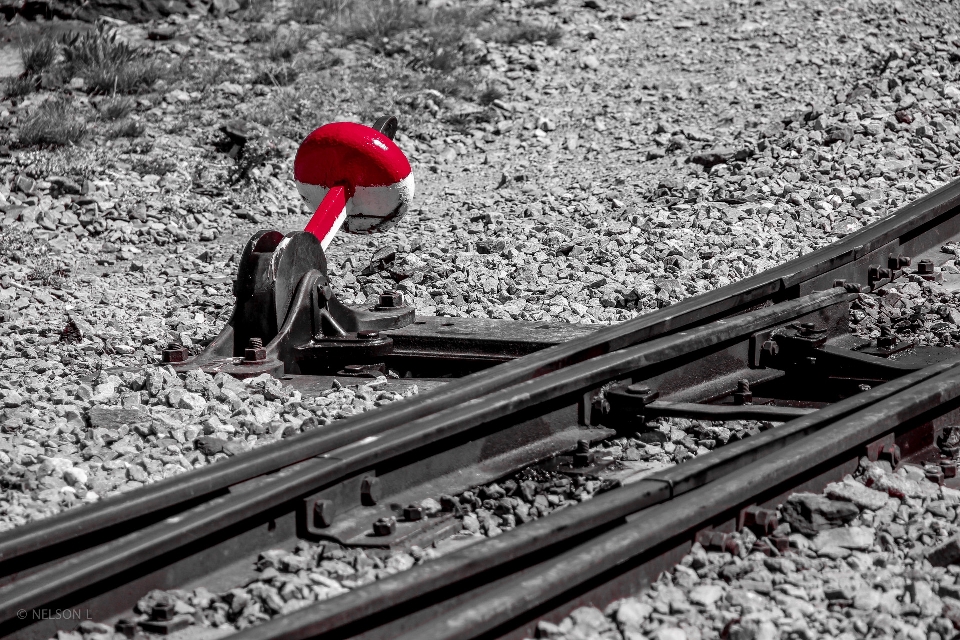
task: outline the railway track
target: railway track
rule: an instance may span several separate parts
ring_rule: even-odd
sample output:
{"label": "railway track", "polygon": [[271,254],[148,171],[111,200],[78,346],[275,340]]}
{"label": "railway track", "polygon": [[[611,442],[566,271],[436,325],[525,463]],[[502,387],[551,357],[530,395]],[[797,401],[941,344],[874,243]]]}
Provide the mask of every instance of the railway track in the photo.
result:
{"label": "railway track", "polygon": [[[447,539],[461,528],[456,506],[424,516],[418,502],[464,491],[535,465],[556,473],[608,479],[607,492],[339,596],[241,631],[244,636],[266,638],[341,637],[390,638],[522,637],[532,635],[537,618],[556,619],[585,601],[600,606],[641,587],[678,560],[698,536],[707,543],[723,539],[710,533],[748,525],[765,531],[775,505],[795,489],[820,487],[854,470],[862,454],[897,464],[941,463],[938,436],[957,419],[960,391],[958,351],[860,338],[849,332],[850,302],[898,280],[944,278],[932,268],[941,246],[960,237],[960,183],[953,183],[837,243],[770,271],[622,324],[597,330],[548,324],[418,318],[397,299],[385,299],[374,310],[351,310],[335,302],[310,241],[266,231],[252,238],[240,263],[237,312],[224,332],[201,356],[175,366],[248,374],[274,372],[306,395],[386,370],[407,374],[386,385],[420,384],[419,396],[0,535],[0,636],[45,639],[79,621],[42,612],[80,610],[91,619],[117,624],[124,633],[175,632],[191,621],[168,610],[136,618],[130,611],[148,590],[195,587],[223,590],[249,583],[260,552],[324,540],[386,554]],[[714,421],[747,419],[783,424],[663,470],[640,469],[594,456],[589,445],[614,437],[658,438],[656,423],[676,415]],[[265,348],[247,340],[261,332]]]}

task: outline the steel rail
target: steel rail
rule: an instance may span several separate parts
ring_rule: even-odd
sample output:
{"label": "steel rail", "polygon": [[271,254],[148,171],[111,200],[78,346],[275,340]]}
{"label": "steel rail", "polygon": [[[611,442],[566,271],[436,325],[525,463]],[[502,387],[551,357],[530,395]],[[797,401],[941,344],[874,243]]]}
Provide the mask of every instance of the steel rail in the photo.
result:
{"label": "steel rail", "polygon": [[599,329],[595,333],[476,373],[380,411],[375,411],[341,421],[335,431],[317,430],[239,455],[232,459],[166,479],[130,493],[116,496],[19,527],[0,536],[0,563],[23,555],[50,550],[69,541],[75,545],[80,538],[109,535],[104,530],[144,518],[144,514],[166,512],[224,491],[229,487],[326,453],[340,447],[536,377],[591,358],[723,317],[777,297],[800,295],[799,287],[829,286],[832,277],[862,278],[858,261],[892,243],[908,243],[955,214],[960,201],[960,181],[955,181],[909,204],[887,218],[862,229],[833,244],[759,274],[646,315],[615,325]]}
{"label": "steel rail", "polygon": [[734,443],[684,463],[653,474],[638,482],[595,497],[591,500],[515,528],[498,536],[436,559],[412,569],[242,631],[237,637],[246,640],[300,640],[338,631],[374,616],[388,615],[388,611],[417,600],[444,599],[441,591],[467,580],[477,581],[505,566],[522,560],[529,554],[542,553],[584,534],[603,530],[626,516],[689,493],[795,443],[879,402],[919,385],[960,365],[959,356],[953,360],[933,365],[846,399],[751,438]]}
{"label": "steel rail", "polygon": [[[455,608],[434,605],[429,621],[413,628],[399,620],[387,625],[386,634],[372,634],[368,637],[388,637],[406,640],[461,640],[509,633],[513,621],[528,622],[528,613],[577,595],[578,588],[661,549],[741,507],[758,502],[765,496],[775,496],[809,478],[814,471],[906,424],[939,416],[957,407],[960,402],[960,369],[952,368],[844,418],[825,429],[805,437],[707,485],[691,490],[672,500],[635,513],[626,522],[568,550],[497,581],[483,585],[475,592],[459,594]],[[267,637],[252,629],[240,634],[240,638]]]}
{"label": "steel rail", "polygon": [[674,335],[666,336],[552,372],[332,451],[329,455],[290,466],[239,493],[222,496],[128,535],[87,550],[38,571],[0,589],[0,624],[12,620],[18,611],[36,609],[196,541],[216,533],[352,474],[473,430],[514,417],[528,409],[544,407],[618,379],[702,351],[718,347],[854,298],[842,288],[834,288],[757,310]]}

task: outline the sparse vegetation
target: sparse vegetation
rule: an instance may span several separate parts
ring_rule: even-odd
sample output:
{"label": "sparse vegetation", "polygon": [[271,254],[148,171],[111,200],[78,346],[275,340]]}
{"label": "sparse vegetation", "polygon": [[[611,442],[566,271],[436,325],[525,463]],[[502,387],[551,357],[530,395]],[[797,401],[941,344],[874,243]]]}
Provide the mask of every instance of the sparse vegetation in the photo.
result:
{"label": "sparse vegetation", "polygon": [[111,94],[127,94],[136,93],[149,88],[164,75],[165,67],[148,52],[134,47],[119,38],[116,31],[101,25],[97,30],[84,33],[75,33],[63,40],[64,66],[63,70],[65,77],[82,77],[92,93]]}
{"label": "sparse vegetation", "polygon": [[142,123],[127,119],[114,124],[107,129],[107,136],[110,138],[139,138],[145,131],[146,127]]}
{"label": "sparse vegetation", "polygon": [[8,97],[21,97],[29,94],[35,91],[38,87],[39,83],[39,79],[25,74],[10,79],[6,82],[5,89],[5,95]]}
{"label": "sparse vegetation", "polygon": [[135,159],[132,169],[141,175],[152,175],[163,176],[176,169],[177,163],[173,160],[156,157],[149,156]]}
{"label": "sparse vegetation", "polygon": [[38,76],[43,72],[52,67],[57,58],[59,46],[57,41],[50,37],[39,37],[25,44],[21,44],[20,50],[20,54],[23,64],[25,74]]}
{"label": "sparse vegetation", "polygon": [[286,29],[277,33],[269,40],[268,51],[268,56],[271,60],[289,62],[304,48],[308,40],[308,34],[301,30],[297,29]]}
{"label": "sparse vegetation", "polygon": [[99,111],[102,117],[109,121],[115,121],[120,120],[128,116],[132,111],[134,107],[134,102],[131,98],[123,96],[116,96],[104,99],[99,106]]}
{"label": "sparse vegetation", "polygon": [[478,95],[478,101],[481,105],[488,106],[492,104],[495,100],[499,100],[505,97],[505,93],[500,89],[496,87],[489,87]]}
{"label": "sparse vegetation", "polygon": [[299,75],[298,70],[292,65],[287,63],[267,66],[260,70],[253,80],[253,84],[257,84],[271,86],[287,86],[293,83]]}
{"label": "sparse vegetation", "polygon": [[76,116],[75,112],[68,100],[61,97],[44,102],[25,120],[21,126],[19,134],[19,144],[24,147],[37,146],[62,146],[79,142],[84,136],[86,132],[86,124]]}
{"label": "sparse vegetation", "polygon": [[511,28],[500,30],[494,34],[494,39],[502,43],[509,44],[543,42],[551,46],[557,44],[561,39],[563,35],[563,31],[556,27],[549,27],[541,25],[522,24]]}

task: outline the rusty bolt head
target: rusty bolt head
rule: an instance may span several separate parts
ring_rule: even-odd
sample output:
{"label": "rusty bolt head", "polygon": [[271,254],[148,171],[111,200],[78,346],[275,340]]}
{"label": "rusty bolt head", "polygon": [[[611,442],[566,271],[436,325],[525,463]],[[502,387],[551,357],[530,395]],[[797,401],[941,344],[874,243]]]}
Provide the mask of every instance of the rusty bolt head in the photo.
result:
{"label": "rusty bolt head", "polygon": [[590,451],[590,444],[588,440],[579,440],[577,443],[577,447],[573,455],[573,466],[576,468],[582,468],[591,465],[594,461],[594,453]]}
{"label": "rusty bolt head", "polygon": [[940,468],[943,474],[944,478],[952,478],[957,476],[958,466],[956,461],[950,460],[944,460],[940,462]]}
{"label": "rusty bolt head", "polygon": [[262,339],[258,337],[249,338],[248,346],[245,350],[244,355],[244,363],[251,363],[262,362],[266,360],[266,351],[263,345]]}
{"label": "rusty bolt head", "polygon": [[185,362],[188,356],[188,350],[182,345],[175,343],[170,343],[167,348],[162,350],[161,354],[162,362],[167,363],[178,363]]}
{"label": "rusty bolt head", "polygon": [[931,467],[925,469],[925,475],[927,480],[938,484],[943,486],[945,475],[943,471],[940,467]]}
{"label": "rusty bolt head", "polygon": [[365,476],[361,481],[361,503],[365,506],[373,506],[378,503],[382,496],[382,489],[380,481],[377,477],[371,476]]}
{"label": "rusty bolt head", "polygon": [[411,504],[403,508],[403,516],[408,521],[417,521],[423,519],[424,514],[423,509],[420,505]]}
{"label": "rusty bolt head", "polygon": [[789,545],[790,541],[788,537],[784,536],[772,536],[768,538],[768,541],[775,549],[781,553],[786,553],[789,549]]}
{"label": "rusty bolt head", "polygon": [[361,330],[363,331],[358,331],[357,335],[358,339],[363,340],[375,340],[379,338],[381,334],[377,331],[369,330]]}
{"label": "rusty bolt head", "polygon": [[335,518],[335,503],[331,500],[322,499],[314,501],[313,514],[314,527],[325,528],[331,526]]}
{"label": "rusty bolt head", "polygon": [[934,272],[934,262],[930,259],[921,259],[917,264],[917,273],[923,275],[932,275]]}
{"label": "rusty bolt head", "polygon": [[898,256],[888,255],[888,261],[887,265],[888,269],[892,270],[896,270],[900,268],[900,260]]}
{"label": "rusty bolt head", "polygon": [[902,268],[911,265],[912,260],[910,256],[900,255],[898,257],[899,267]]}
{"label": "rusty bolt head", "polygon": [[398,308],[404,306],[404,299],[402,291],[392,290],[389,291],[386,291],[380,294],[378,307],[383,308]]}
{"label": "rusty bolt head", "polygon": [[122,618],[115,623],[115,631],[129,638],[133,638],[137,632],[137,625],[135,622],[125,618]]}
{"label": "rusty bolt head", "polygon": [[396,519],[392,517],[387,518],[380,518],[373,523],[373,532],[375,536],[387,536],[393,534],[396,529]]}
{"label": "rusty bolt head", "polygon": [[891,270],[887,268],[881,268],[878,272],[878,276],[880,280],[888,279],[893,279],[893,274]]}
{"label": "rusty bolt head", "polygon": [[167,621],[172,619],[175,615],[175,605],[170,602],[159,602],[153,605],[151,612],[151,616],[154,620],[161,621]]}

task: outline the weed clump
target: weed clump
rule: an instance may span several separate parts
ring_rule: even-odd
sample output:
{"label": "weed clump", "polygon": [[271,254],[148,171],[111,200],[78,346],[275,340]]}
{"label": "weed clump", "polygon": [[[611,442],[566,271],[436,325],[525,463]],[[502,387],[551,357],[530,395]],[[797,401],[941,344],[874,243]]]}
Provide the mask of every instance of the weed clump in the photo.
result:
{"label": "weed clump", "polygon": [[20,54],[26,74],[38,76],[45,71],[52,67],[57,58],[59,47],[55,39],[48,37],[41,37],[25,45],[21,45],[20,50]]}
{"label": "weed clump", "polygon": [[103,100],[99,106],[99,111],[102,117],[109,121],[115,121],[120,120],[128,116],[132,111],[134,106],[134,102],[131,98],[122,96],[115,96]]}
{"label": "weed clump", "polygon": [[78,143],[86,134],[86,124],[77,117],[68,100],[63,98],[45,101],[23,122],[20,128],[18,141],[20,145],[25,147],[38,146],[61,146]]}
{"label": "weed clump", "polygon": [[147,89],[164,75],[165,67],[148,52],[131,46],[119,38],[116,31],[101,25],[96,30],[85,33],[74,33],[63,40],[64,72],[67,77],[80,77],[84,79],[91,92],[103,94],[131,94]]}
{"label": "weed clump", "polygon": [[127,119],[116,123],[107,129],[106,135],[110,138],[137,138],[143,135],[146,129],[145,125],[139,122]]}

